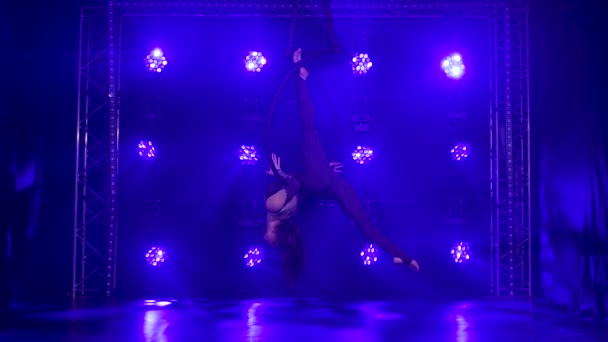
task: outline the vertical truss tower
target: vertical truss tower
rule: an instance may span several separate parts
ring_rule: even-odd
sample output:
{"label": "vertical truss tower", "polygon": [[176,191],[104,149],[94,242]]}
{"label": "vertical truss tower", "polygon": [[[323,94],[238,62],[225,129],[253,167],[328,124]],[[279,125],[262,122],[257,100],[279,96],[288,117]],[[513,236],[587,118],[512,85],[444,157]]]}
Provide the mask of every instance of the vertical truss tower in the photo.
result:
{"label": "vertical truss tower", "polygon": [[493,244],[492,249],[493,291],[496,296],[519,297],[528,297],[532,295],[531,278],[532,269],[531,260],[531,198],[530,175],[529,78],[528,11],[520,6],[507,6],[490,21],[494,36],[492,41],[495,54],[493,59],[494,111],[492,123],[493,137],[492,162],[492,198],[493,212],[492,232]]}
{"label": "vertical truss tower", "polygon": [[[122,16],[145,15],[238,16],[251,15],[274,17],[292,17],[294,0],[279,0],[275,2],[247,0],[184,1],[174,0],[150,2],[138,1],[109,1],[106,8],[82,8],[80,19],[80,36],[79,49],[74,217],[72,298],[113,296],[116,285],[116,267],[118,172],[118,142],[120,103],[120,78],[121,20]],[[528,50],[528,11],[519,1],[463,0],[398,0],[391,2],[375,0],[335,0],[330,3],[335,17],[482,17],[488,19],[490,48],[488,52],[491,68],[489,79],[491,98],[489,111],[491,139],[490,161],[491,189],[490,209],[492,214],[489,230],[491,237],[491,294],[502,297],[531,296],[531,221]],[[307,16],[322,16],[321,0],[301,0],[299,4],[299,14]]]}
{"label": "vertical truss tower", "polygon": [[110,224],[109,217],[110,191],[109,187],[110,165],[110,107],[108,66],[109,58],[108,21],[107,8],[82,8],[80,19],[80,28],[77,113],[75,198],[74,203],[73,271],[72,298],[98,297],[107,285],[105,271],[109,256],[106,248],[107,238],[106,233]]}

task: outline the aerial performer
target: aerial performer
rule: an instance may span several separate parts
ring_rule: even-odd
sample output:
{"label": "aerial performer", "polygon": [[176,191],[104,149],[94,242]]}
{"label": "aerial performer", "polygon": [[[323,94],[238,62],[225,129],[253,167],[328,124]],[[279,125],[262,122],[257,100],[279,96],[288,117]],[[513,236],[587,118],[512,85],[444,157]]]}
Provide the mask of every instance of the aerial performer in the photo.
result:
{"label": "aerial performer", "polygon": [[372,222],[353,186],[340,175],[342,164],[335,162],[329,162],[316,128],[314,108],[308,91],[307,82],[310,73],[302,63],[302,52],[299,48],[293,54],[293,61],[297,66],[298,100],[298,109],[304,132],[302,146],[302,159],[304,167],[301,174],[286,173],[281,167],[281,161],[279,156],[272,154],[270,169],[266,172],[275,179],[265,190],[265,202],[267,217],[265,240],[272,246],[281,248],[284,268],[290,278],[294,279],[302,272],[304,261],[303,239],[293,220],[298,211],[298,204],[304,192],[329,196],[337,201],[346,215],[358,226],[370,241],[386,251],[393,257],[394,264],[406,266],[415,271],[420,271],[419,264],[384,235]]}

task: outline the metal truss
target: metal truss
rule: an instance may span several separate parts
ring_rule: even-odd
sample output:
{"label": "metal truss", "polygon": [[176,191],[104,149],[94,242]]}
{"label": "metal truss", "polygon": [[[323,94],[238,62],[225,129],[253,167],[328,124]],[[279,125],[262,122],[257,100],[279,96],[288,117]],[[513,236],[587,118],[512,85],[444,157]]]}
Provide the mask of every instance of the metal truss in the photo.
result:
{"label": "metal truss", "polygon": [[518,7],[506,7],[500,14],[491,19],[492,43],[494,52],[492,86],[494,90],[492,124],[492,202],[493,206],[492,233],[493,244],[492,249],[493,291],[495,295],[508,297],[521,296],[528,297],[532,295],[531,230],[530,144],[529,113],[529,83],[528,14],[525,9]]}
{"label": "metal truss", "polygon": [[106,253],[107,260],[104,272],[105,278],[105,296],[112,296],[116,287],[116,255],[117,235],[118,183],[119,111],[119,97],[120,85],[118,80],[119,74],[120,48],[119,50],[120,41],[119,36],[121,28],[119,25],[119,17],[116,15],[113,1],[108,1],[108,83],[109,113],[108,117],[109,125],[109,192],[108,199],[109,219],[106,228]]}
{"label": "metal truss", "polygon": [[[505,1],[493,1],[489,0],[481,1],[469,1],[455,0],[447,1],[425,0],[397,0],[393,1],[369,0],[334,0],[329,2],[333,17],[416,17],[459,16],[487,16],[488,12],[506,7]],[[209,15],[220,16],[258,16],[289,17],[293,16],[294,0],[244,0],[186,1],[174,0],[172,1],[115,1],[116,7],[121,9],[124,15],[171,15],[176,16],[183,15],[190,16],[195,15],[205,16]],[[298,6],[298,16],[323,16],[323,0],[300,0]]]}
{"label": "metal truss", "polygon": [[109,160],[110,148],[109,133],[110,129],[109,122],[110,103],[108,81],[108,44],[107,9],[90,9],[86,8],[81,10],[80,21],[80,30],[78,78],[75,194],[74,205],[74,229],[72,298],[76,298],[98,296],[106,285],[104,273],[108,259],[105,233],[110,223],[108,214],[110,205],[109,188]]}
{"label": "metal truss", "polygon": [[[74,212],[74,255],[72,293],[73,298],[104,295],[111,296],[115,289],[118,177],[118,142],[120,97],[120,21],[123,16],[251,16],[292,17],[294,0],[159,1],[109,1],[105,8],[84,8],[81,13],[78,86],[76,168]],[[496,296],[531,296],[530,189],[528,44],[528,11],[517,1],[474,1],[397,0],[389,2],[378,0],[333,0],[330,5],[334,17],[473,17],[488,18],[490,47],[489,57],[491,62],[490,82],[491,154],[490,159],[492,218],[490,225],[491,245],[491,291]],[[299,16],[322,16],[322,0],[300,0],[297,12]],[[242,224],[260,224],[250,217],[248,205],[244,204]]]}

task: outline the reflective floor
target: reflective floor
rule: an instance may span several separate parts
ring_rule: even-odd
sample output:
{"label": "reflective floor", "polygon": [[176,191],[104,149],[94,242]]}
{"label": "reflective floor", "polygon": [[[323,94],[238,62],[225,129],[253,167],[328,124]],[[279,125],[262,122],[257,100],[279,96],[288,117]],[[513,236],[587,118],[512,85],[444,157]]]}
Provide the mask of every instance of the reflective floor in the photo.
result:
{"label": "reflective floor", "polygon": [[201,341],[309,341],[318,342],[363,341],[367,342],[384,341],[485,341],[491,342],[510,341],[608,341],[608,323],[581,319],[569,313],[559,312],[524,302],[490,300],[455,304],[439,304],[380,302],[330,304],[309,300],[261,300],[237,302],[149,302],[93,309],[76,309],[56,312],[32,314],[19,320],[0,334],[0,341],[82,341],[157,341],[178,342]]}

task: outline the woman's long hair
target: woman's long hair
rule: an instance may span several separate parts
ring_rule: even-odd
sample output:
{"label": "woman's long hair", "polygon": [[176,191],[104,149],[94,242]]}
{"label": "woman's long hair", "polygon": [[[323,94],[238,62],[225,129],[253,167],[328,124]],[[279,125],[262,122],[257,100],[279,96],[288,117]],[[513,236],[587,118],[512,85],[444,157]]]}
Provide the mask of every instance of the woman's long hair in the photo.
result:
{"label": "woman's long hair", "polygon": [[279,239],[281,251],[283,269],[289,281],[292,283],[300,277],[304,268],[304,260],[305,256],[304,251],[304,243],[303,238],[299,229],[294,222],[292,218],[291,218],[282,222],[279,227]]}

